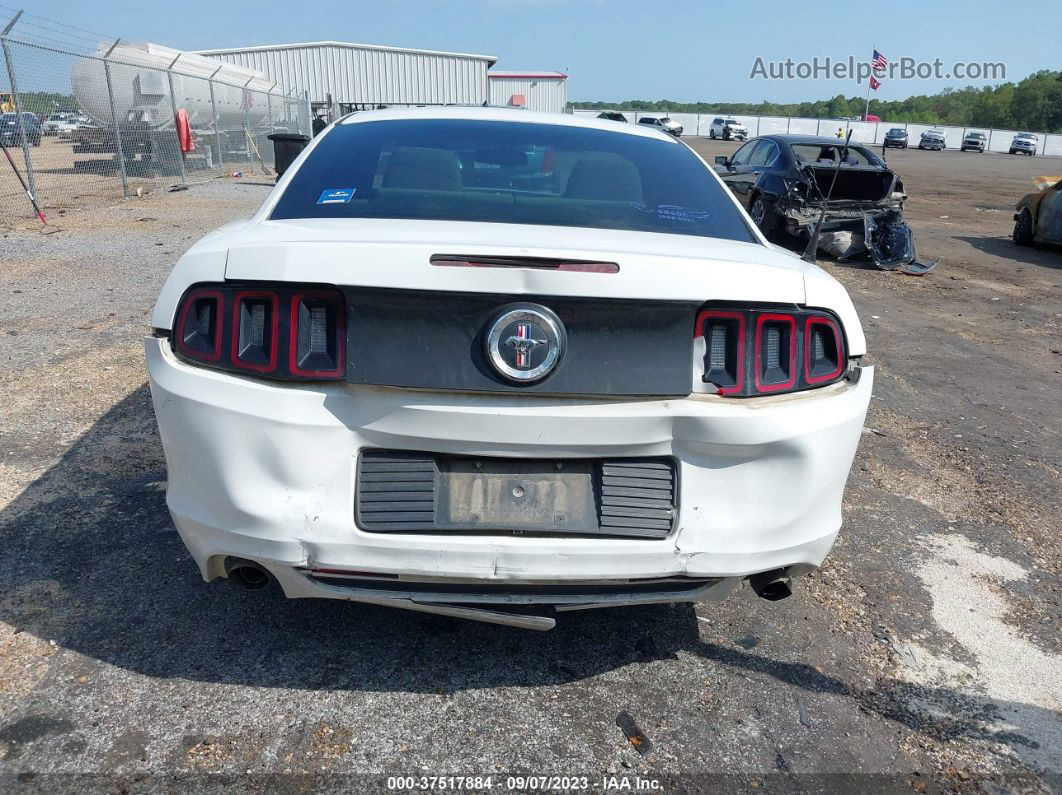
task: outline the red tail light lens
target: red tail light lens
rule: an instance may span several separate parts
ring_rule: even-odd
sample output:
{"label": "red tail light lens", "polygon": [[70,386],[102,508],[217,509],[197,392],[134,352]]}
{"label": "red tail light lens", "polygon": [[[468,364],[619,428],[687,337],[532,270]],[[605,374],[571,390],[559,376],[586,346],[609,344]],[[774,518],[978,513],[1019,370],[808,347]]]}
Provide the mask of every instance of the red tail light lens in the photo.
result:
{"label": "red tail light lens", "polygon": [[804,346],[804,370],[806,382],[815,385],[832,382],[841,376],[845,363],[843,352],[843,341],[840,326],[832,317],[818,316],[808,316],[805,321]]}
{"label": "red tail light lens", "polygon": [[174,350],[181,359],[235,372],[249,372],[272,378],[288,380],[342,379],[345,375],[346,305],[342,292],[336,289],[299,289],[277,286],[220,284],[216,285],[198,285],[187,292],[179,305],[173,337]]}
{"label": "red tail light lens", "polygon": [[699,311],[693,336],[704,339],[704,358],[703,381],[715,384],[720,395],[745,397],[790,392],[827,385],[844,378],[847,362],[844,334],[839,321],[830,313],[818,310],[779,311],[744,307],[711,307]]}
{"label": "red tail light lens", "polygon": [[183,300],[178,315],[177,332],[175,336],[176,349],[180,354],[194,360],[205,362],[219,362],[221,353],[224,296],[220,290],[201,288],[189,291]]}

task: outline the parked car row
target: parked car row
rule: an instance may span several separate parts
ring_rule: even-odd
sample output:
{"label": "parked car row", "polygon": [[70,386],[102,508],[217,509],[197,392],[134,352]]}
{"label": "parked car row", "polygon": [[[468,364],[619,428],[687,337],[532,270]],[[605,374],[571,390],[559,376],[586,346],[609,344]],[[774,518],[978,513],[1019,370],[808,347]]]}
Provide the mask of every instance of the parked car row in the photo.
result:
{"label": "parked car row", "polygon": [[[716,117],[709,126],[709,138],[715,139],[743,141],[748,139],[749,133],[747,126],[732,118]],[[917,149],[942,151],[947,148],[947,137],[944,130],[933,128],[920,133]],[[1014,136],[1009,149],[1009,154],[1019,154],[1036,155],[1040,140],[1035,134],[1022,132]],[[973,130],[965,133],[959,149],[963,152],[972,151],[983,153],[987,150],[988,137],[981,131]],[[907,149],[909,144],[909,133],[904,127],[894,127],[887,131],[882,142],[882,147]],[[656,127],[679,137],[684,129],[668,117],[644,117],[639,118],[638,123]],[[626,116],[620,111],[601,111],[597,118],[623,122],[627,122]]]}
{"label": "parked car row", "polygon": [[90,123],[89,118],[83,114],[75,113],[58,112],[48,116],[41,125],[43,136],[55,136],[65,138],[71,137],[72,133],[81,126]]}
{"label": "parked car row", "polygon": [[[942,130],[934,128],[921,133],[917,149],[941,151],[947,147],[946,133]],[[1013,138],[1009,151],[1010,155],[1020,153],[1035,155],[1039,144],[1039,138],[1031,133],[1019,133]],[[980,131],[973,130],[965,133],[960,146],[961,152],[974,151],[982,153],[986,152],[988,140],[986,135]],[[895,127],[887,131],[882,144],[884,148],[908,148],[909,134],[905,128]]]}
{"label": "parked car row", "polygon": [[[644,116],[638,119],[638,123],[656,128],[668,133],[676,137],[680,137],[683,132],[683,126],[666,116],[660,117]],[[614,111],[601,111],[596,118],[627,123],[627,118],[622,112]]]}

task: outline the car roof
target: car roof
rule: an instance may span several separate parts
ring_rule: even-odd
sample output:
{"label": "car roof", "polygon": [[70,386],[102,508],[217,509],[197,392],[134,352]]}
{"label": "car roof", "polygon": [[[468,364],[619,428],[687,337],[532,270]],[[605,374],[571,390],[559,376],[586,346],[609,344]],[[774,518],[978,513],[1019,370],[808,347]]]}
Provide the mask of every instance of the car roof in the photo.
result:
{"label": "car roof", "polygon": [[392,108],[351,113],[338,121],[336,125],[344,125],[389,120],[451,120],[496,121],[565,126],[596,129],[616,135],[630,135],[646,137],[677,143],[673,137],[659,131],[634,125],[616,125],[609,120],[600,119],[595,115],[581,115],[531,111],[523,109],[475,106],[436,106],[432,107]]}

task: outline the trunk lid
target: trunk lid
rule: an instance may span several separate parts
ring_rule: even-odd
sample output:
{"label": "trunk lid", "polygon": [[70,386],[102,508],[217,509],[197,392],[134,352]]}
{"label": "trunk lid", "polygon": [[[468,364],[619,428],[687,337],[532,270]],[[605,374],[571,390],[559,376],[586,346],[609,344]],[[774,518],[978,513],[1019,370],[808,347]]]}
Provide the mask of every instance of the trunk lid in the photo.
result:
{"label": "trunk lid", "polygon": [[[811,267],[794,256],[778,252],[758,243],[743,243],[705,237],[597,229],[465,222],[339,219],[300,219],[249,224],[233,232],[227,241],[226,279],[317,283],[405,290],[700,302],[711,300],[750,301],[799,304],[805,302],[804,273]],[[571,272],[517,267],[443,268],[430,262],[434,255],[485,257],[532,257],[617,263],[618,273]]]}

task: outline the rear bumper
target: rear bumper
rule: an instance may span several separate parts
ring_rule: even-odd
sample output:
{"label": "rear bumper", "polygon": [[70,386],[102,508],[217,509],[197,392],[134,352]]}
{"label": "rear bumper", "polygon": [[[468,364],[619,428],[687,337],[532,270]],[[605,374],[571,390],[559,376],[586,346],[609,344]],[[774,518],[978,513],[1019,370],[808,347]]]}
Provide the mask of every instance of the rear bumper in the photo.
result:
{"label": "rear bumper", "polygon": [[[677,400],[602,400],[431,392],[339,384],[298,386],[264,382],[188,366],[175,359],[166,340],[148,337],[145,344],[153,401],[169,469],[167,501],[175,524],[206,580],[224,575],[224,558],[231,555],[260,562],[274,574],[288,595],[354,598],[349,590],[311,577],[313,569],[354,570],[419,582],[434,580],[492,583],[569,584],[661,578],[695,578],[698,599],[722,594],[741,576],[778,568],[819,566],[834,541],[841,522],[841,498],[871,395],[873,368],[862,368],[860,378],[804,394],[746,401],[704,395]],[[675,457],[681,485],[676,529],[665,539],[370,533],[359,530],[354,522],[354,489],[358,451],[374,447],[502,457]],[[621,603],[676,600],[644,596]]]}

